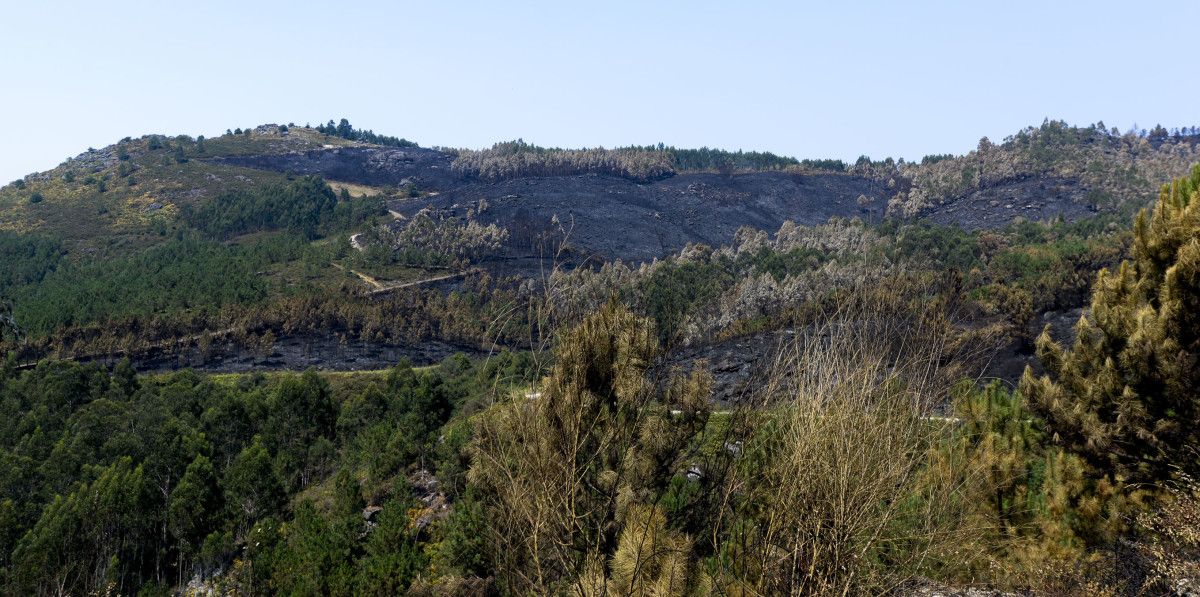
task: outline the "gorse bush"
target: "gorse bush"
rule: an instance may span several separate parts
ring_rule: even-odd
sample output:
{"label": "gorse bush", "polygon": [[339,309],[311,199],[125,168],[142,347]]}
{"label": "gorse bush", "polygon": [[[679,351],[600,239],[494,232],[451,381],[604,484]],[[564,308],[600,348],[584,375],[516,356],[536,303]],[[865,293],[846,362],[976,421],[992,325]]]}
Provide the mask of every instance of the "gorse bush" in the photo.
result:
{"label": "gorse bush", "polygon": [[653,326],[613,302],[565,334],[555,347],[555,366],[532,399],[518,396],[480,415],[469,481],[478,488],[490,528],[486,546],[501,586],[512,593],[555,592],[644,594],[655,584],[667,583],[681,590],[688,587],[687,574],[670,555],[661,560],[657,549],[653,565],[638,568],[639,555],[653,544],[643,542],[650,534],[663,545],[686,551],[686,538],[665,531],[656,498],[673,472],[680,468],[692,437],[703,427],[708,415],[707,380],[702,374],[667,381],[662,391],[645,375],[659,351]]}

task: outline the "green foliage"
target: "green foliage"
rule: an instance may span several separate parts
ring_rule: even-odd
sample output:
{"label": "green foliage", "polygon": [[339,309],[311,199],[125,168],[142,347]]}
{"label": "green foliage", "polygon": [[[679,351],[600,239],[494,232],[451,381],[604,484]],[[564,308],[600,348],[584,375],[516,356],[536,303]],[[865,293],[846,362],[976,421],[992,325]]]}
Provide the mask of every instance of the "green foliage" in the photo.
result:
{"label": "green foliage", "polygon": [[[555,592],[579,583],[626,594],[632,583],[623,555],[640,547],[626,537],[639,527],[643,515],[655,516],[652,503],[673,472],[681,468],[690,440],[707,421],[709,379],[704,372],[668,379],[664,390],[647,381],[647,370],[659,352],[653,324],[612,301],[565,334],[556,345],[554,369],[541,387],[541,396],[531,400],[521,397],[500,403],[479,418],[469,479],[479,491],[489,528],[487,549],[501,587],[514,593]],[[685,540],[670,533],[669,542],[678,551],[686,552]],[[618,550],[617,535],[625,539]],[[668,409],[680,411],[676,417]]]}
{"label": "green foliage", "polygon": [[323,464],[320,459],[321,453],[312,449],[323,439],[328,440],[333,437],[337,412],[332,400],[328,383],[310,369],[298,378],[290,377],[284,380],[275,391],[268,402],[268,423],[265,427],[265,444],[275,456],[277,474],[290,492],[308,486],[319,474]]}
{"label": "green foliage", "polygon": [[643,181],[659,179],[673,173],[670,155],[665,151],[635,147],[607,150],[602,148],[576,149],[546,148],[519,140],[493,144],[491,148],[482,151],[458,150],[453,166],[457,171],[486,180],[501,180],[529,176],[557,176],[581,174],[603,174]]}
{"label": "green foliage", "polygon": [[241,451],[228,468],[223,484],[227,493],[227,502],[234,519],[240,521],[240,528],[246,528],[256,520],[275,513],[283,504],[285,496],[284,487],[277,478],[270,455],[260,439],[256,436],[255,441]]}
{"label": "green foliage", "polygon": [[713,299],[734,280],[728,265],[716,262],[680,261],[663,264],[641,282],[640,292],[645,298],[644,312],[655,322],[660,341],[669,344],[674,342],[682,332],[682,326],[693,309]]}
{"label": "green foliage", "polygon": [[738,263],[739,268],[753,267],[755,271],[769,274],[778,281],[782,281],[789,275],[793,276],[813,269],[828,260],[828,255],[819,249],[799,247],[783,252],[764,246],[747,258],[744,263]]}
{"label": "green foliage", "polygon": [[1200,328],[1200,165],[1188,176],[1164,186],[1152,213],[1140,212],[1135,225],[1133,259],[1122,263],[1116,271],[1102,270],[1097,278],[1089,315],[1081,318],[1076,327],[1077,338],[1071,350],[1064,350],[1044,332],[1038,341],[1038,354],[1050,375],[1037,377],[1027,370],[1021,387],[1066,447],[1086,457],[1097,473],[1132,482],[1159,482],[1170,477],[1174,469],[1194,476],[1200,469],[1194,449],[1200,439]]}
{"label": "green foliage", "polygon": [[0,294],[7,294],[15,287],[38,283],[48,274],[58,267],[62,260],[63,250],[60,242],[38,235],[23,235],[0,230],[0,261],[6,265],[0,271]]}
{"label": "green foliage", "polygon": [[[1141,506],[1144,493],[1106,479],[1095,479],[1084,460],[1055,444],[1055,439],[1018,390],[1006,391],[998,381],[981,388],[965,382],[956,389],[952,409],[957,421],[947,421],[949,434],[935,453],[936,470],[955,470],[961,477],[964,504],[980,528],[975,538],[1007,585],[1045,587],[1079,582],[1080,573],[1070,571],[1081,566],[1097,567],[1102,555],[1090,550],[1109,545],[1127,529],[1130,511]],[[1061,593],[1063,588],[1043,588],[1047,593]],[[980,569],[968,574],[988,574]]]}
{"label": "green foliage", "polygon": [[119,593],[135,588],[125,583],[131,574],[148,565],[151,555],[139,549],[153,529],[139,513],[142,507],[155,501],[141,467],[134,467],[128,457],[98,470],[94,481],[84,483],[65,497],[57,495],[14,549],[11,590],[28,594],[70,593],[83,594],[94,588],[112,585]]}
{"label": "green foliage", "polygon": [[[771,153],[754,151],[746,152],[739,150],[735,152],[704,147],[697,149],[682,149],[671,147],[659,147],[658,150],[667,152],[676,171],[698,171],[730,169],[739,171],[748,170],[754,171],[777,170],[801,164],[795,158],[779,156]],[[830,166],[838,160],[806,160],[806,165],[815,167]]]}
{"label": "green foliage", "polygon": [[299,253],[299,247],[285,239],[252,247],[230,247],[194,238],[184,237],[175,239],[131,257],[104,261],[62,263],[53,243],[28,242],[23,246],[37,253],[36,257],[26,260],[12,273],[7,272],[12,284],[21,286],[10,291],[17,306],[16,315],[31,334],[47,334],[60,327],[129,315],[193,308],[209,308],[225,304],[253,302],[266,296],[268,286],[255,274],[262,266]]}
{"label": "green foliage", "polygon": [[[353,438],[378,425],[418,446],[432,446],[455,405],[468,405],[496,388],[505,367],[482,368],[460,358],[434,369],[416,370],[406,363],[386,375],[371,375],[357,397],[314,372],[277,377],[248,376],[226,385],[189,372],[139,378],[125,362],[110,372],[96,365],[45,363],[27,373],[0,368],[0,559],[7,569],[0,577],[0,592],[7,594],[87,594],[109,590],[122,594],[174,586],[194,575],[223,570],[229,583],[244,593],[395,594],[402,591],[429,566],[428,543],[443,531],[423,535],[411,525],[408,512],[417,506],[403,475],[421,463],[415,450],[386,456],[393,462],[382,481],[364,485],[370,451],[394,449],[356,443]],[[466,506],[445,534],[449,562],[464,573],[480,571],[480,509]],[[324,441],[332,445],[330,466],[318,473],[313,466],[311,446]],[[369,503],[383,507],[369,525],[363,518],[363,508]]]}
{"label": "green foliage", "polygon": [[445,523],[441,528],[443,535],[436,554],[436,562],[438,566],[448,572],[462,576],[472,576],[485,577],[489,572],[489,564],[487,558],[487,520],[480,497],[474,492],[469,492],[457,501],[453,510]]}
{"label": "green foliage", "polygon": [[429,561],[417,534],[412,530],[407,512],[412,500],[407,496],[400,496],[385,504],[357,562],[356,594],[381,596],[402,594],[417,576],[428,567]]}
{"label": "green foliage", "polygon": [[167,514],[168,526],[172,534],[180,540],[182,553],[195,553],[200,549],[205,538],[212,532],[217,530],[223,506],[221,502],[222,497],[212,462],[203,455],[198,455],[187,468],[171,496],[169,501]]}
{"label": "green foliage", "polygon": [[[315,127],[317,131],[327,135],[340,137],[348,140],[359,141],[375,145],[380,145],[392,147],[418,147],[417,143],[401,138],[376,134],[370,130],[357,130],[344,117],[337,125],[332,119],[325,125],[319,125]],[[287,131],[287,126],[281,126],[281,131]]]}
{"label": "green foliage", "polygon": [[897,232],[895,250],[901,255],[911,257],[919,256],[933,261],[946,268],[956,268],[964,272],[978,264],[979,250],[974,236],[956,227],[940,226],[924,223],[900,226]]}
{"label": "green foliage", "polygon": [[256,231],[281,229],[302,235],[310,239],[338,230],[344,230],[359,224],[382,211],[382,204],[378,199],[362,198],[340,202],[332,191],[320,177],[307,176],[285,185],[264,187],[251,191],[224,193],[194,210],[184,210],[184,218],[193,226],[217,238],[225,238]]}

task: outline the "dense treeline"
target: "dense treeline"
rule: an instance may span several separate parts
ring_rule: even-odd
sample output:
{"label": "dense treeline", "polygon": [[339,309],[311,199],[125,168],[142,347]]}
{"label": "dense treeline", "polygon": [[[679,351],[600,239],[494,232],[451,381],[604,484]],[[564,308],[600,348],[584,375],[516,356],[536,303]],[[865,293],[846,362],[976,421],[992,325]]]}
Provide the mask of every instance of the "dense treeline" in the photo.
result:
{"label": "dense treeline", "polygon": [[321,177],[305,176],[285,185],[260,187],[250,191],[224,193],[194,209],[186,208],[182,215],[190,225],[217,238],[224,238],[250,232],[281,229],[300,234],[310,239],[351,228],[383,212],[383,202],[377,198],[361,197],[356,199],[344,198],[341,202]]}
{"label": "dense treeline", "polygon": [[347,119],[343,118],[336,125],[332,119],[326,125],[319,125],[315,127],[317,131],[327,135],[340,137],[348,140],[359,141],[371,144],[393,147],[417,147],[417,143],[401,138],[376,134],[371,130],[362,130],[354,128]]}
{"label": "dense treeline", "polygon": [[[221,246],[197,241],[188,246],[207,247],[209,265],[221,263],[228,274],[208,292],[201,289],[185,301],[158,296],[171,293],[171,278],[145,273],[146,283],[124,274],[131,283],[110,289],[101,283],[111,271],[100,266],[73,269],[16,295],[19,320],[26,317],[35,336],[42,336],[70,319],[76,327],[26,346],[27,354],[103,354],[119,346],[124,351],[185,337],[179,348],[189,350],[204,331],[236,329],[237,344],[253,350],[268,330],[276,339],[301,334],[335,334],[349,341],[400,343],[444,339],[475,346],[496,342],[529,347],[529,310],[548,298],[553,302],[551,327],[576,321],[616,293],[640,314],[651,317],[666,345],[686,344],[798,325],[797,317],[841,286],[900,275],[932,276],[948,267],[958,272],[960,281],[950,291],[963,294],[979,317],[1004,321],[1012,338],[1032,344],[1029,324],[1035,315],[1050,310],[1075,308],[1083,302],[1092,283],[1088,272],[1117,263],[1128,247],[1129,233],[1097,222],[1066,225],[1025,223],[1004,232],[967,233],[953,228],[890,221],[879,227],[841,220],[813,228],[786,224],[773,236],[744,229],[731,247],[693,247],[663,261],[632,267],[619,263],[554,271],[548,288],[479,274],[468,275],[463,288],[447,293],[434,289],[410,288],[367,300],[357,296],[365,286],[352,276],[337,284],[304,282],[304,271],[327,277],[328,263],[336,259],[367,271],[399,264],[455,264],[456,254],[471,245],[464,238],[486,241],[499,231],[458,227],[445,234],[402,234],[389,241],[394,251],[371,238],[367,251],[354,251],[344,244],[305,245],[296,237],[277,237],[242,246]],[[153,252],[143,256],[169,271],[194,266],[196,279],[205,280],[200,258]],[[281,267],[296,269],[298,278],[257,278],[248,274]],[[70,297],[43,311],[22,306],[57,294]],[[109,266],[125,272],[154,271],[150,264],[134,260]],[[236,301],[223,298],[216,290],[245,283],[247,293]],[[109,305],[82,314],[78,305]]]}
{"label": "dense treeline", "polygon": [[781,156],[768,152],[748,151],[733,151],[704,147],[697,149],[678,148],[661,144],[646,146],[632,146],[624,149],[640,151],[666,153],[675,172],[691,171],[707,171],[726,170],[741,171],[778,170],[801,164],[794,158]]}
{"label": "dense treeline", "polygon": [[135,316],[144,318],[169,317],[182,311],[215,312],[227,305],[255,303],[266,297],[272,285],[259,274],[265,268],[298,260],[315,259],[319,249],[310,247],[299,237],[281,236],[244,246],[229,246],[185,234],[127,258],[62,264],[38,283],[13,288],[10,292],[15,304],[15,317],[31,336],[43,336],[62,329]]}
{"label": "dense treeline", "polygon": [[[327,278],[330,260],[348,257],[350,249],[342,233],[371,224],[384,209],[380,197],[338,197],[320,177],[303,177],[280,185],[268,185],[246,191],[221,194],[195,208],[182,209],[183,224],[164,239],[140,252],[114,258],[101,259],[77,255],[70,259],[59,241],[39,236],[0,232],[0,254],[9,265],[0,275],[0,295],[14,302],[14,317],[32,338],[104,322],[128,321],[132,334],[162,323],[161,319],[207,317],[227,307],[254,304],[265,298],[280,298],[282,294],[315,292],[317,286],[307,280]],[[233,244],[220,242],[246,233],[271,233]],[[332,242],[310,243],[314,239],[336,235]]]}
{"label": "dense treeline", "polygon": [[[512,284],[493,282],[485,275],[467,277],[463,289],[448,293],[435,289],[411,288],[376,297],[363,296],[361,281],[348,279],[339,287],[293,288],[270,299],[220,305],[212,304],[167,313],[132,314],[57,330],[52,336],[33,332],[23,344],[10,344],[23,363],[52,355],[62,358],[98,358],[127,355],[189,356],[202,361],[217,354],[270,354],[275,338],[331,338],[342,344],[349,342],[410,345],[436,340],[467,347],[529,346],[532,329],[545,334],[527,314],[528,295],[522,295]],[[303,260],[313,269],[328,267],[328,254],[314,248]],[[209,295],[199,294],[191,300],[202,301]]]}
{"label": "dense treeline", "polygon": [[627,148],[608,150],[602,148],[584,149],[564,149],[539,147],[520,140],[498,143],[486,150],[459,150],[452,166],[456,171],[487,180],[500,180],[528,176],[552,176],[582,174],[605,174],[639,180],[649,181],[670,175],[674,171],[670,156],[663,151],[649,151],[637,148]]}
{"label": "dense treeline", "polygon": [[0,272],[0,296],[6,296],[11,288],[38,283],[57,268],[62,260],[64,251],[59,241],[35,235],[22,235],[6,231],[0,231],[0,259],[5,265]]}
{"label": "dense treeline", "polygon": [[[504,354],[482,366],[456,357],[431,370],[415,370],[406,364],[352,386],[334,386],[313,372],[273,380],[250,376],[232,385],[184,372],[160,378],[137,377],[125,363],[112,371],[69,363],[47,364],[21,375],[5,369],[0,385],[0,407],[6,416],[0,431],[0,556],[5,564],[1,579],[6,594],[156,593],[224,569],[225,589],[244,594],[395,594],[428,565],[428,554],[416,545],[430,533],[409,523],[410,510],[418,507],[406,478],[419,468],[449,480],[462,473],[460,433],[447,442],[436,441],[443,423],[489,394],[528,380],[530,361]],[[382,508],[368,524],[363,509],[367,504]]]}
{"label": "dense treeline", "polygon": [[496,144],[485,150],[458,149],[453,167],[458,171],[487,180],[500,180],[530,176],[556,176],[582,174],[604,174],[644,181],[654,180],[680,172],[713,171],[727,173],[751,171],[789,170],[812,170],[832,172],[846,172],[844,161],[831,159],[800,160],[767,152],[749,151],[732,151],[710,148],[684,149],[663,145],[633,146],[610,149],[599,148],[569,149],[539,147],[520,140]]}

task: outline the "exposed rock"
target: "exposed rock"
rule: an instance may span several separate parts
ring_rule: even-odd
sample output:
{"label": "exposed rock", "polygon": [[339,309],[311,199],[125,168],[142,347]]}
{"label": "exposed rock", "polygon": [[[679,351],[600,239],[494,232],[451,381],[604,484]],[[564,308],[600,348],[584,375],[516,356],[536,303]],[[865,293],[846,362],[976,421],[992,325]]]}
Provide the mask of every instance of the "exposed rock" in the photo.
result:
{"label": "exposed rock", "polygon": [[423,506],[413,522],[414,527],[419,531],[436,521],[444,519],[450,515],[450,504],[446,496],[439,490],[437,478],[429,471],[425,469],[419,469],[408,478],[411,487],[415,496]]}
{"label": "exposed rock", "polygon": [[334,180],[374,186],[417,184],[426,190],[435,190],[466,182],[463,177],[451,171],[452,156],[444,152],[420,148],[393,148],[358,146],[348,146],[290,152],[210,158],[212,162],[298,174],[315,174]]}

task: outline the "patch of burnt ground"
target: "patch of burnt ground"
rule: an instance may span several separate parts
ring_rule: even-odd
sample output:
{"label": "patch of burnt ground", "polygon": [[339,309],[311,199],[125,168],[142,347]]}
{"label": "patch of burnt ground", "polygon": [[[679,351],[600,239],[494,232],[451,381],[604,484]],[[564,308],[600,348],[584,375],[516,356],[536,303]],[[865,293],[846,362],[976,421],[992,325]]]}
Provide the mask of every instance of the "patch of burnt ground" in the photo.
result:
{"label": "patch of burnt ground", "polygon": [[1090,191],[1076,179],[1057,177],[1023,177],[987,186],[941,204],[921,214],[920,218],[937,224],[960,227],[967,230],[1001,229],[1016,221],[1052,221],[1060,217],[1066,222],[1074,222],[1097,215],[1101,209],[1088,199]]}
{"label": "patch of burnt ground", "polygon": [[567,229],[569,243],[579,250],[602,259],[621,259],[628,262],[647,261],[673,253],[692,242],[715,246],[731,243],[738,228],[746,226],[774,232],[787,220],[806,225],[822,224],[835,216],[877,221],[883,218],[885,205],[883,187],[874,180],[846,175],[801,175],[777,172],[726,175],[705,173],[681,174],[645,184],[618,177],[591,174],[517,179],[493,183],[471,182],[433,196],[392,201],[388,208],[407,216],[427,206],[460,216],[483,200],[488,207],[476,219],[508,228],[513,250],[531,252],[538,238]]}

